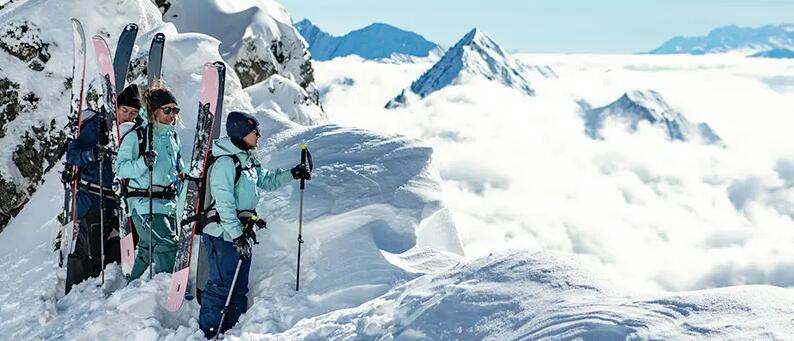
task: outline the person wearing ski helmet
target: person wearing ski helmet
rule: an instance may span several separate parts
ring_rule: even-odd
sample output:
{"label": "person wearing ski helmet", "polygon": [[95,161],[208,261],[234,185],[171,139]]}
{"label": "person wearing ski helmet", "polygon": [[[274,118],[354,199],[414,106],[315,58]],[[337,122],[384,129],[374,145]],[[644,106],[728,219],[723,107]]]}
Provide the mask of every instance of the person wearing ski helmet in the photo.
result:
{"label": "person wearing ski helmet", "polygon": [[[157,273],[172,272],[178,246],[176,236],[177,223],[176,218],[176,196],[182,183],[184,165],[181,156],[181,143],[175,128],[180,110],[174,95],[162,82],[155,82],[143,91],[142,98],[143,109],[146,113],[147,119],[140,122],[122,138],[116,161],[116,166],[119,178],[128,179],[126,200],[138,237],[136,257],[130,276],[130,280],[138,279],[147,269],[151,260],[154,264],[153,271]],[[152,247],[152,259],[148,256]]]}
{"label": "person wearing ski helmet", "polygon": [[[81,116],[80,132],[77,138],[69,143],[66,155],[66,161],[70,165],[79,167],[77,193],[75,199],[75,214],[78,224],[76,243],[67,260],[67,275],[65,283],[65,294],[69,293],[73,286],[89,278],[98,276],[105,265],[120,262],[120,252],[117,207],[112,186],[114,176],[111,161],[112,151],[107,146],[109,133],[106,128],[104,117],[89,109],[85,109]],[[119,107],[117,118],[120,124],[134,120],[140,108],[139,91],[137,86],[131,84],[121,92],[117,102]],[[104,196],[104,226],[101,226],[100,199],[100,185]],[[105,264],[101,264],[101,243],[104,237]],[[102,180],[100,176],[100,167],[102,167]]]}
{"label": "person wearing ski helmet", "polygon": [[[304,165],[299,165],[288,171],[277,169],[270,171],[264,169],[256,157],[256,147],[261,137],[257,120],[250,114],[239,112],[231,112],[227,118],[226,125],[227,137],[220,138],[213,143],[212,152],[216,160],[209,169],[208,181],[209,193],[214,203],[206,214],[208,223],[203,229],[203,242],[208,258],[208,278],[201,295],[201,303],[199,325],[207,338],[212,338],[217,334],[227,297],[231,288],[231,300],[220,331],[222,333],[236,324],[241,314],[247,310],[248,277],[251,263],[251,240],[254,236],[254,227],[264,227],[264,220],[256,216],[255,210],[259,199],[259,190],[272,191],[286,184],[293,179],[310,179],[310,170]],[[242,259],[234,288],[232,283],[238,263]]]}

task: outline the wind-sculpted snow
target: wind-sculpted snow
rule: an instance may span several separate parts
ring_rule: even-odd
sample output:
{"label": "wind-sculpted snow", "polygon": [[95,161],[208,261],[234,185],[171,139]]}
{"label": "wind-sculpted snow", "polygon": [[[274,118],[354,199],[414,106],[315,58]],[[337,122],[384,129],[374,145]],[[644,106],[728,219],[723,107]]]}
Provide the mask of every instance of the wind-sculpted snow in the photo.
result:
{"label": "wind-sculpted snow", "polygon": [[[424,274],[448,267],[457,261],[461,248],[454,225],[439,197],[440,178],[429,162],[433,151],[414,140],[371,133],[364,130],[328,125],[307,129],[283,120],[279,131],[266,142],[260,156],[265,167],[290,167],[299,161],[299,143],[307,142],[314,156],[315,169],[312,180],[306,185],[304,239],[301,292],[294,293],[297,225],[298,190],[295,183],[261,198],[258,211],[269,220],[269,229],[259,232],[260,244],[254,247],[254,262],[251,274],[250,311],[230,334],[234,335],[251,330],[276,332],[286,330],[303,318],[315,316],[339,309],[355,307],[387,292],[396,286]],[[62,297],[63,272],[54,265],[57,255],[51,251],[50,241],[56,232],[60,196],[57,172],[51,172],[43,188],[0,238],[0,267],[7,269],[0,278],[1,295],[0,328],[17,338],[96,338],[111,339],[136,337],[178,340],[197,336],[198,304],[190,302],[176,315],[168,314],[163,307],[170,274],[157,275],[152,282],[138,280],[125,287],[117,266],[109,267],[108,284],[102,289],[95,288],[99,280],[93,279],[82,284],[66,297]],[[257,116],[266,126],[273,127],[280,116],[261,111]],[[125,320],[123,327],[115,325],[119,317]],[[41,226],[33,234],[29,226]]]}
{"label": "wind-sculpted snow", "polygon": [[251,98],[251,102],[255,109],[259,111],[270,110],[286,114],[288,119],[299,124],[310,125],[314,125],[327,121],[327,117],[321,107],[312,102],[311,96],[302,88],[298,84],[291,80],[276,74],[271,76],[266,80],[246,88],[245,91]]}
{"label": "wind-sculpted snow", "polygon": [[489,256],[459,264],[444,272],[422,276],[356,308],[338,311],[302,321],[286,332],[274,335],[253,332],[243,335],[242,339],[251,340],[267,337],[275,339],[338,340],[428,339],[433,340],[622,340],[673,339],[677,340],[784,339],[794,332],[794,323],[790,317],[794,311],[794,290],[768,286],[737,287],[680,293],[646,293],[629,290],[605,268],[581,258],[546,252],[513,251]]}

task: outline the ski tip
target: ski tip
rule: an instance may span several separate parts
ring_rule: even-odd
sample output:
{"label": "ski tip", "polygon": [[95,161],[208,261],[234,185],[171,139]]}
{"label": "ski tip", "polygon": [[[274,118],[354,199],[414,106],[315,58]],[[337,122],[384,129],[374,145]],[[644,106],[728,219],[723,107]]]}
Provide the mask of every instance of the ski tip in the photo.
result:
{"label": "ski tip", "polygon": [[226,66],[225,65],[222,61],[215,61],[215,62],[211,64],[213,65],[219,70],[225,70]]}
{"label": "ski tip", "polygon": [[300,145],[300,149],[302,150],[306,150],[308,147],[306,143],[301,143]]}
{"label": "ski tip", "polygon": [[138,31],[139,28],[137,24],[135,23],[130,23],[126,25],[125,30],[130,31]]}
{"label": "ski tip", "polygon": [[165,34],[161,32],[156,33],[153,40],[159,42],[165,41]]}

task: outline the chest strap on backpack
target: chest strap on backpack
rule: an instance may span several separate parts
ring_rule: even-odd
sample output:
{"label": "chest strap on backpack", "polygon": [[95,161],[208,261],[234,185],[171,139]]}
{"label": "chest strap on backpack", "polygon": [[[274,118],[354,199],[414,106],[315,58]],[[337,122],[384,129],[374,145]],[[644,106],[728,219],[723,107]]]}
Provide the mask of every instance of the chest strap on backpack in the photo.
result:
{"label": "chest strap on backpack", "polygon": [[[152,188],[152,198],[157,199],[170,200],[174,200],[176,197],[176,186],[173,185],[169,186],[163,186],[154,185]],[[149,198],[149,189],[140,189],[128,187],[127,191],[126,198],[142,197]]]}
{"label": "chest strap on backpack", "polygon": [[98,184],[92,183],[82,179],[80,179],[78,183],[78,190],[95,195],[100,196],[100,188],[101,188],[106,199],[115,199],[115,193],[113,189],[108,187],[101,186]]}

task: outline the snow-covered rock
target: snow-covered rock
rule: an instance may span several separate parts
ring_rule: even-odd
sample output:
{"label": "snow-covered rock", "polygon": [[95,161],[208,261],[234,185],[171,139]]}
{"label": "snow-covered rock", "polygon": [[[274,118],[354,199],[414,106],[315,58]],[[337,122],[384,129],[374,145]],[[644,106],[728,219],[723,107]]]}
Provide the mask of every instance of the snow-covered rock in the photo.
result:
{"label": "snow-covered rock", "polygon": [[547,252],[514,251],[461,263],[447,271],[418,278],[356,308],[338,311],[302,321],[288,331],[274,335],[253,331],[244,338],[252,340],[267,337],[278,339],[338,340],[355,339],[389,340],[400,339],[456,340],[668,340],[784,339],[794,334],[794,325],[790,317],[794,310],[794,291],[772,286],[746,286],[677,293],[647,293],[630,290],[604,268],[580,258]]}
{"label": "snow-covered rock", "polygon": [[163,16],[164,20],[173,23],[180,32],[197,32],[207,34],[221,41],[220,52],[225,61],[234,68],[244,88],[259,83],[276,74],[293,81],[305,90],[312,102],[319,105],[319,95],[314,82],[313,70],[307,44],[292,24],[292,20],[288,12],[278,2],[271,0],[239,0],[233,1],[211,0],[197,0],[193,1],[172,1],[168,10]]}
{"label": "snow-covered rock", "polygon": [[330,60],[334,58],[352,55],[357,55],[365,59],[379,59],[394,58],[407,59],[403,56],[423,57],[443,53],[438,45],[413,32],[403,30],[387,24],[379,23],[374,23],[364,28],[352,31],[341,37],[333,36],[326,32],[307,19],[294,24],[298,30],[307,42],[313,59],[321,61]]}
{"label": "snow-covered rock", "polygon": [[734,51],[748,52],[748,54],[762,52],[774,49],[794,49],[794,25],[769,25],[755,28],[732,26],[717,27],[706,36],[692,37],[675,37],[648,53],[655,54],[697,54],[720,53]]}
{"label": "snow-covered rock", "polygon": [[70,90],[72,86],[72,59],[73,51],[70,18],[77,18],[83,22],[87,41],[88,78],[96,75],[93,49],[90,40],[95,33],[106,37],[113,49],[119,33],[128,22],[138,22],[144,32],[162,24],[159,12],[153,6],[135,1],[124,7],[103,5],[98,1],[61,1],[57,3],[49,3],[45,1],[24,1],[11,4],[0,13],[0,93],[0,142],[4,147],[0,152],[0,214],[0,231],[22,207],[39,185],[45,174],[59,164],[65,149],[67,116],[70,106]]}
{"label": "snow-covered rock", "polygon": [[446,53],[436,64],[394,99],[385,105],[388,109],[404,105],[410,96],[422,98],[449,85],[465,81],[473,77],[481,77],[515,89],[529,95],[534,95],[535,91],[531,86],[530,75],[539,75],[543,77],[557,77],[552,69],[546,66],[528,66],[514,58],[489,36],[475,28],[468,33],[450,49]]}
{"label": "snow-covered rock", "polygon": [[614,121],[624,125],[630,131],[636,131],[641,124],[649,124],[665,130],[665,134],[669,140],[688,141],[692,140],[710,144],[717,144],[721,142],[719,136],[705,123],[692,123],[682,114],[671,107],[658,92],[651,90],[634,90],[626,93],[617,100],[606,106],[592,109],[585,111],[585,126],[587,134],[593,138],[601,138],[600,131],[605,122]]}
{"label": "snow-covered rock", "polygon": [[315,104],[305,90],[292,80],[276,74],[264,81],[248,87],[244,90],[251,98],[252,104],[257,111],[271,110],[278,112],[287,114],[287,118],[294,122],[305,125],[312,125],[327,121],[326,114],[319,105]]}

